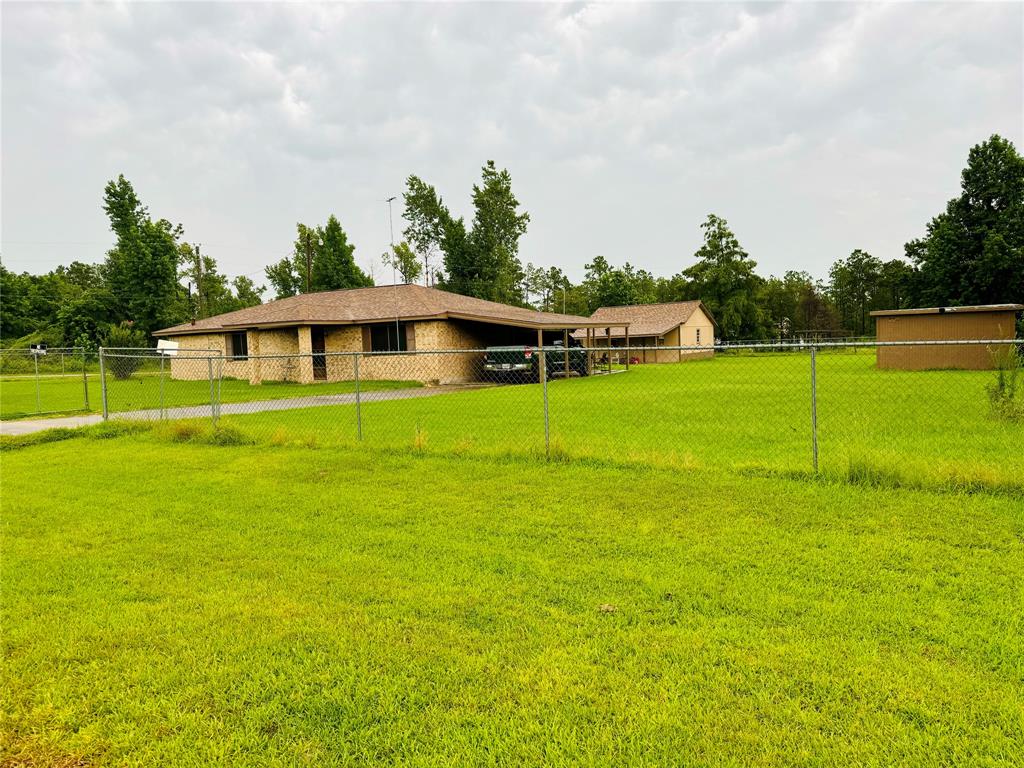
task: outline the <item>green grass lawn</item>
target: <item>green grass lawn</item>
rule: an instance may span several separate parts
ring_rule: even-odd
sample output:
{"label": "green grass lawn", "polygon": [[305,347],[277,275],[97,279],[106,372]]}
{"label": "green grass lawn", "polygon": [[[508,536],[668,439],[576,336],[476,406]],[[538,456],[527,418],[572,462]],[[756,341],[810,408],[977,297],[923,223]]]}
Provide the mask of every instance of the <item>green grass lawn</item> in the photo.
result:
{"label": "green grass lawn", "polygon": [[[813,462],[809,357],[789,354],[725,357],[679,364],[633,366],[629,372],[549,383],[549,412],[552,449],[555,455],[681,467],[762,468],[781,471],[810,471]],[[1024,426],[991,418],[985,386],[995,378],[992,371],[879,371],[872,354],[822,354],[817,363],[819,456],[821,470],[835,474],[859,473],[881,481],[914,482],[919,479],[970,486],[1008,484],[1024,489]],[[538,384],[462,392],[414,400],[375,402],[369,393],[362,407],[363,440],[366,444],[399,447],[414,445],[439,452],[535,453],[544,451],[543,392]],[[356,428],[354,407],[343,406],[276,413],[225,417],[224,421],[265,440],[277,434],[302,434],[321,443],[353,441]]]}
{"label": "green grass lawn", "polygon": [[[100,412],[102,403],[98,374],[89,374],[88,379],[90,409],[85,409],[85,385],[80,375],[40,377],[39,401],[42,411],[60,414],[79,412]],[[307,385],[288,382],[266,382],[254,387],[247,381],[225,378],[220,385],[220,400],[227,403],[354,392],[353,382],[329,382]],[[161,402],[160,375],[152,372],[139,372],[122,381],[108,375],[108,402],[110,412],[158,409]],[[35,377],[9,376],[0,380],[0,415],[3,419],[26,418],[35,413],[37,406]],[[172,380],[168,376],[164,381],[163,401],[166,407],[209,404],[210,400],[209,380],[191,381]],[[361,388],[367,391],[420,386],[414,382],[388,381],[361,381]]]}
{"label": "green grass lawn", "polygon": [[[1024,503],[1004,495],[935,493],[753,476],[721,471],[643,469],[362,449],[211,445],[171,442],[189,431],[173,427],[136,435],[39,445],[3,453],[3,703],[0,718],[0,765],[790,765],[1017,766],[1024,751]],[[60,481],[48,480],[47,467],[60,467]]]}
{"label": "green grass lawn", "polygon": [[[667,467],[754,468],[788,472],[809,472],[813,463],[809,355],[773,354],[728,355],[680,364],[634,366],[627,372],[550,382],[547,392],[552,455],[651,464]],[[992,371],[878,371],[874,354],[820,353],[817,365],[817,400],[819,468],[833,475],[857,474],[881,482],[1024,488],[1024,425],[992,418],[985,387],[996,377]],[[411,385],[404,382],[363,382],[366,395],[361,409],[363,440],[369,445],[492,454],[544,452],[544,405],[541,385],[506,386],[398,401],[376,401],[374,391]],[[356,440],[356,411],[352,405],[224,417],[224,421],[264,441],[286,442],[295,435],[324,444],[350,444]],[[257,387],[240,380],[224,380],[220,399],[228,403],[353,391],[351,381],[310,385],[269,382]],[[160,378],[144,372],[126,381],[108,380],[111,412],[159,408]],[[164,401],[167,406],[205,404],[209,399],[208,381],[165,381]],[[0,383],[0,400],[4,414],[34,405],[34,385],[24,381]],[[68,398],[81,396],[81,382],[58,380]],[[94,389],[89,400],[98,409],[99,394]]]}

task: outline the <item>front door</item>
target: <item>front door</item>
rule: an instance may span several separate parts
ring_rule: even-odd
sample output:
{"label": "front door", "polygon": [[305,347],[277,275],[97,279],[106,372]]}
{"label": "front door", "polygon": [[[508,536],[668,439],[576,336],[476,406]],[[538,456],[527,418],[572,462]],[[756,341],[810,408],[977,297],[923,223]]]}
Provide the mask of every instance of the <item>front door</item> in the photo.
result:
{"label": "front door", "polygon": [[323,328],[319,327],[312,327],[311,332],[312,363],[313,369],[313,376],[314,380],[327,380],[327,362],[325,352],[325,333]]}

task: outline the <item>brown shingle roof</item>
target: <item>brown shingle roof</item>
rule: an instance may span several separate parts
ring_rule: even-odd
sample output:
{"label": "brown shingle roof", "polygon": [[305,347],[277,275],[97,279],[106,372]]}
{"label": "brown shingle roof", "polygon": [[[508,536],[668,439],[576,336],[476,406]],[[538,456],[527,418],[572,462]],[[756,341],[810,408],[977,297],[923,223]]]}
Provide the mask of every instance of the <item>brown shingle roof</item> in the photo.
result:
{"label": "brown shingle roof", "polygon": [[[655,304],[603,307],[594,312],[590,319],[592,323],[601,327],[612,326],[611,333],[612,338],[624,336],[623,323],[628,323],[630,337],[661,336],[681,324],[686,323],[699,306],[714,323],[710,314],[699,300],[691,301]],[[573,335],[582,338],[585,334],[578,332]]]}
{"label": "brown shingle roof", "polygon": [[404,319],[464,319],[541,329],[558,329],[584,327],[595,324],[592,320],[579,316],[548,313],[506,305],[412,284],[309,293],[273,301],[257,306],[174,326],[155,332],[156,337],[257,327],[328,324],[334,325],[357,324],[394,320],[397,316]]}

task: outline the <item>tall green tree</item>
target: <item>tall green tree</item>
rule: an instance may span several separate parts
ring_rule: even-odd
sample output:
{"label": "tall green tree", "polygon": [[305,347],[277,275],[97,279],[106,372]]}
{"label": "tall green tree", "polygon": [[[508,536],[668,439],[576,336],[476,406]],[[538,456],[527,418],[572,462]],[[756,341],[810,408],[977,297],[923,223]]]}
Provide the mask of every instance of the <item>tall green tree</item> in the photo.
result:
{"label": "tall green tree", "polygon": [[860,249],[856,249],[845,259],[837,260],[829,270],[829,294],[836,307],[843,328],[859,335],[866,335],[874,329],[869,314],[881,284],[882,263],[879,259]]}
{"label": "tall green tree", "polygon": [[250,278],[244,276],[236,277],[232,282],[220,271],[214,258],[201,253],[199,246],[183,243],[180,247],[180,278],[189,284],[189,311],[192,317],[204,318],[243,308],[260,304],[263,287],[257,288]]}
{"label": "tall green tree", "polygon": [[247,276],[241,275],[234,278],[232,282],[232,286],[235,296],[236,308],[239,309],[256,306],[262,303],[262,295],[265,290],[265,286],[261,286],[257,287],[252,279]]}
{"label": "tall green tree", "polygon": [[826,294],[826,288],[807,272],[787,271],[782,278],[770,277],[762,286],[761,301],[772,336],[776,338],[802,338],[815,337],[821,334],[830,334],[839,327],[838,319]]}
{"label": "tall green tree", "polygon": [[291,255],[265,268],[265,275],[275,290],[276,298],[284,298],[301,293],[371,286],[374,282],[356,264],[354,258],[355,245],[351,244],[338,219],[332,213],[325,226],[313,227],[297,222],[297,235]]}
{"label": "tall green tree", "polygon": [[373,281],[356,265],[354,258],[355,246],[350,243],[336,216],[332,214],[325,225],[317,228],[312,264],[312,285],[314,291],[332,290],[371,286]]}
{"label": "tall green tree", "polygon": [[906,254],[917,266],[919,273],[915,288],[915,302],[927,305],[969,305],[1024,301],[1024,160],[1011,141],[996,135],[970,149],[967,165],[961,175],[961,194],[947,203],[945,210],[929,222],[925,237],[905,244]]}
{"label": "tall green tree", "polygon": [[511,304],[524,304],[523,282],[525,275],[518,257],[519,241],[529,224],[529,213],[519,212],[519,203],[512,191],[510,174],[506,169],[498,170],[493,161],[488,161],[482,168],[481,182],[473,187],[474,216],[471,229],[467,229],[463,218],[454,218],[434,188],[415,176],[409,176],[404,197],[405,209],[403,215],[408,223],[403,236],[422,253],[439,250],[444,256],[444,271],[438,286],[453,292]]}
{"label": "tall green tree", "polygon": [[585,279],[582,287],[587,296],[589,313],[603,306],[619,306],[651,303],[656,300],[656,282],[649,271],[635,268],[628,262],[621,268],[615,268],[602,256],[596,256],[593,261],[585,265]]}
{"label": "tall green tree", "polygon": [[202,254],[199,246],[186,243],[182,243],[179,247],[180,269],[179,278],[187,282],[189,298],[189,311],[191,316],[200,319],[219,314],[224,311],[225,299],[230,296],[227,277],[219,272],[215,261],[212,257]]}
{"label": "tall green tree", "polygon": [[714,316],[722,337],[727,339],[762,338],[767,332],[764,312],[757,298],[763,281],[755,272],[756,264],[742,247],[724,219],[714,214],[710,214],[701,226],[704,234],[703,246],[695,253],[697,263],[681,272],[682,276],[687,280],[691,298],[700,299]]}
{"label": "tall green tree", "polygon": [[918,276],[914,266],[901,259],[892,259],[881,264],[877,289],[872,302],[872,309],[901,309],[909,307],[916,281]]}
{"label": "tall green tree", "polygon": [[122,174],[105,186],[103,207],[116,238],[116,245],[108,252],[104,268],[105,280],[117,304],[118,314],[132,322],[134,328],[148,334],[159,328],[182,319],[184,309],[177,277],[179,246],[182,229],[163,219],[153,221],[129,182]]}
{"label": "tall green tree", "polygon": [[304,286],[304,276],[299,273],[294,257],[286,257],[265,268],[265,275],[274,290],[276,299],[286,298],[301,293]]}
{"label": "tall green tree", "polygon": [[395,268],[404,283],[415,283],[422,274],[424,266],[407,242],[403,241],[394,246],[390,254],[385,254],[385,262]]}

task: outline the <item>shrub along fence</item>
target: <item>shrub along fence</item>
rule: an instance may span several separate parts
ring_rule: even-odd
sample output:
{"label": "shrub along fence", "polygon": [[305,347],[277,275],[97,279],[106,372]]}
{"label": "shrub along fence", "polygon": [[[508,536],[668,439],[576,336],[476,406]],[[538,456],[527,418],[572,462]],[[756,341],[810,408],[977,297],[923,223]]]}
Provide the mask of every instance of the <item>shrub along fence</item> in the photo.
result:
{"label": "shrub along fence", "polygon": [[[1021,340],[754,344],[707,347],[658,347],[660,363],[638,364],[646,348],[521,347],[388,353],[338,353],[233,357],[196,350],[165,356],[154,350],[101,350],[104,416],[128,419],[205,419],[259,441],[312,444],[353,443],[447,451],[510,454],[690,466],[723,466],[793,471],[829,469],[870,475],[914,471],[966,478],[1024,476],[1024,421],[1019,403],[1024,397],[1024,378],[1017,384]],[[879,366],[881,349],[896,346],[926,350],[931,361],[939,350],[948,356],[947,368],[918,370]],[[956,370],[957,360],[984,346],[993,367],[987,370]]]}

